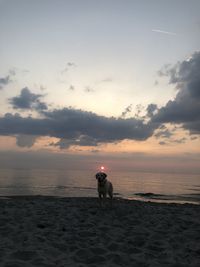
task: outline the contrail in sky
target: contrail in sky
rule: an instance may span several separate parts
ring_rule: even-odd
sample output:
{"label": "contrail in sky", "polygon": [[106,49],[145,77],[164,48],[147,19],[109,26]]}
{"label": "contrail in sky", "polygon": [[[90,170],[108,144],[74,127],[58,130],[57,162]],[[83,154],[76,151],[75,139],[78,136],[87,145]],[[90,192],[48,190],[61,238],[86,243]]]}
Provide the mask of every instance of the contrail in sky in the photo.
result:
{"label": "contrail in sky", "polygon": [[171,35],[176,35],[176,33],[165,31],[157,29],[152,29],[153,32],[161,33]]}

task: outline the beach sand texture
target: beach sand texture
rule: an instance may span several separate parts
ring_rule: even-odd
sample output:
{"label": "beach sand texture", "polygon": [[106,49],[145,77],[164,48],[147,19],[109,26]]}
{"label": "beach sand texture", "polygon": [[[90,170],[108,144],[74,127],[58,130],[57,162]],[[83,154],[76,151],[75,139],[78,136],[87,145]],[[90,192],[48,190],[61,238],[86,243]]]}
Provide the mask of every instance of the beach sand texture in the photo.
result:
{"label": "beach sand texture", "polygon": [[99,203],[97,198],[64,198],[23,196],[25,197],[20,197],[0,198],[0,267],[6,267],[47,266],[45,267],[62,266],[132,266],[145,267],[150,266],[155,267],[159,266],[182,267],[200,267],[200,206],[188,204],[183,205],[175,204],[146,203],[144,202],[115,199],[112,208],[108,205],[103,208],[99,208]]}

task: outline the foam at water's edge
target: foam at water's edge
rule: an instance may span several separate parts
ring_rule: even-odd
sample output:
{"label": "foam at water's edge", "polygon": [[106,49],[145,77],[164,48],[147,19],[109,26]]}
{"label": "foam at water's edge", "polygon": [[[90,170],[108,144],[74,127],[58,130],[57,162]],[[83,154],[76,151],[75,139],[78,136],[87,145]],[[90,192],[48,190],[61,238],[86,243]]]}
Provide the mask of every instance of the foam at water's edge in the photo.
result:
{"label": "foam at water's edge", "polygon": [[200,194],[196,194],[178,195],[171,195],[157,194],[149,192],[145,193],[135,193],[127,199],[133,199],[138,200],[155,202],[168,203],[173,203],[186,204],[184,203],[195,204],[200,205]]}

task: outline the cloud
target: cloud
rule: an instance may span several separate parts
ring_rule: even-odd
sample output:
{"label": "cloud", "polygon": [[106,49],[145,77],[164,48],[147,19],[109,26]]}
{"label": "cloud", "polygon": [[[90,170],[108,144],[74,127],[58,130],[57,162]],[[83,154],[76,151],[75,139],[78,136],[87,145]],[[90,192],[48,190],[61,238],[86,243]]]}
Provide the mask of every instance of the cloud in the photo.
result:
{"label": "cloud", "polygon": [[124,111],[122,112],[121,116],[122,118],[126,117],[126,115],[132,111],[132,104],[130,104],[130,105],[126,107]]}
{"label": "cloud", "polygon": [[11,76],[15,76],[16,74],[16,68],[11,68],[9,71],[9,75]]}
{"label": "cloud", "polygon": [[77,66],[76,65],[76,64],[72,62],[67,62],[66,66],[61,72],[61,74],[66,74],[64,73],[68,72],[69,69]]}
{"label": "cloud", "polygon": [[163,123],[174,123],[181,124],[184,129],[189,130],[190,134],[200,134],[200,52],[195,52],[189,59],[178,63],[173,67],[165,67],[165,73],[163,70],[161,75],[165,75],[169,77],[169,82],[174,85],[177,90],[177,94],[174,100],[168,101],[166,105],[158,110],[156,114],[152,118],[152,122]]}
{"label": "cloud", "polygon": [[88,93],[94,92],[95,90],[89,86],[86,86],[84,91]]}
{"label": "cloud", "polygon": [[173,140],[174,144],[175,143],[181,144],[186,142],[187,140],[188,139],[184,137],[182,138]]}
{"label": "cloud", "polygon": [[[97,147],[99,144],[119,142],[123,140],[145,140],[152,136],[157,129],[155,137],[160,138],[170,138],[174,130],[169,130],[162,124],[169,123],[178,124],[192,134],[198,135],[200,131],[200,52],[196,52],[187,60],[180,62],[173,66],[167,64],[161,74],[169,77],[169,82],[175,86],[177,94],[173,100],[168,101],[166,105],[160,108],[155,104],[149,104],[146,109],[140,105],[136,106],[137,111],[134,118],[124,118],[132,109],[132,105],[127,106],[123,113],[121,118],[109,117],[101,116],[91,112],[70,108],[47,110],[47,104],[41,101],[42,95],[32,93],[27,87],[22,89],[20,95],[9,99],[14,109],[30,109],[40,111],[41,118],[23,117],[18,114],[6,114],[0,118],[0,135],[17,136],[17,145],[29,147],[33,145],[37,137],[44,136],[54,137],[60,140],[49,145],[67,149],[71,146],[86,146]],[[179,143],[187,141],[186,139],[174,140]],[[145,116],[140,115],[146,112]],[[160,142],[160,144],[165,144],[165,142]]]}
{"label": "cloud", "polygon": [[157,124],[152,124],[146,123],[142,120],[133,118],[126,119],[100,116],[94,113],[70,108],[63,108],[50,111],[41,111],[43,118],[22,117],[18,114],[13,115],[9,113],[0,118],[0,135],[7,135],[14,136],[19,135],[46,136],[59,138],[60,141],[50,145],[56,145],[63,148],[73,145],[86,146],[96,146],[102,143],[109,143],[118,142],[126,139],[135,140],[145,140],[151,136],[152,136]]}
{"label": "cloud", "polygon": [[113,80],[113,78],[109,77],[107,77],[103,79],[100,81],[104,83],[105,81],[105,83],[110,82],[114,81]]}
{"label": "cloud", "polygon": [[76,65],[76,64],[72,62],[68,62],[67,65],[69,67],[75,67]]}
{"label": "cloud", "polygon": [[161,145],[165,145],[168,144],[164,141],[160,141],[159,144]]}
{"label": "cloud", "polygon": [[16,144],[20,147],[27,147],[29,148],[33,146],[36,141],[37,137],[38,138],[37,136],[27,135],[21,134],[23,135],[17,135],[16,138]]}
{"label": "cloud", "polygon": [[47,109],[47,105],[43,102],[40,101],[40,98],[44,96],[43,95],[31,93],[31,91],[26,87],[22,89],[20,95],[9,99],[9,103],[13,106],[14,109],[32,109],[40,111],[38,110],[43,110]]}
{"label": "cloud", "polygon": [[193,140],[197,140],[198,138],[198,136],[193,136],[189,139]]}
{"label": "cloud", "polygon": [[154,86],[156,86],[160,83],[156,80],[155,79]]}
{"label": "cloud", "polygon": [[142,117],[142,113],[145,109],[145,108],[142,104],[137,104],[135,108],[136,110],[135,116],[136,118],[140,118],[140,119],[144,117]]}
{"label": "cloud", "polygon": [[163,130],[161,130],[157,132],[154,136],[157,138],[163,137],[166,138],[170,138],[173,134],[174,133],[170,133],[172,132],[167,129]]}
{"label": "cloud", "polygon": [[74,91],[75,90],[75,86],[71,85],[69,86],[69,90]]}
{"label": "cloud", "polygon": [[0,90],[4,88],[4,86],[5,86],[11,82],[10,76],[8,74],[8,76],[0,78]]}
{"label": "cloud", "polygon": [[39,87],[41,91],[45,91],[47,88],[45,86],[41,85],[39,86],[41,87]]}
{"label": "cloud", "polygon": [[153,117],[154,115],[158,109],[157,105],[155,104],[149,104],[146,109],[147,115],[147,117]]}
{"label": "cloud", "polygon": [[174,71],[172,65],[170,64],[165,64],[157,73],[159,77],[167,76],[170,77],[171,75],[171,73],[172,75]]}
{"label": "cloud", "polygon": [[16,70],[13,68],[8,71],[8,75],[4,77],[0,77],[0,90],[1,90],[7,85],[12,82],[12,77],[16,75]]}
{"label": "cloud", "polygon": [[158,29],[152,29],[152,32],[161,33],[162,34],[173,35],[177,35],[177,34],[173,32],[165,31]]}
{"label": "cloud", "polygon": [[75,138],[73,138],[73,137],[69,139],[61,138],[58,142],[49,144],[52,146],[57,146],[61,149],[67,149],[71,146],[98,146],[97,140],[94,138],[84,135],[80,135],[79,137]]}

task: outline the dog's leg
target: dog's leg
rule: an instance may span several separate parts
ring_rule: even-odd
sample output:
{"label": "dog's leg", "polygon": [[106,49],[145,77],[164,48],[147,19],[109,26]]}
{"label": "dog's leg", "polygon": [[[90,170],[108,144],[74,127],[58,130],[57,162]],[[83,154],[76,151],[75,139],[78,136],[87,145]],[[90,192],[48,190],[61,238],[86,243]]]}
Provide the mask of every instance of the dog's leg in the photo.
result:
{"label": "dog's leg", "polygon": [[110,201],[110,206],[113,207],[113,195],[110,195],[109,193],[109,201],[110,199],[109,203]]}
{"label": "dog's leg", "polygon": [[107,194],[105,192],[103,195],[103,207],[106,207],[106,198]]}
{"label": "dog's leg", "polygon": [[110,186],[108,194],[110,198],[111,208],[113,205],[113,187],[111,183]]}
{"label": "dog's leg", "polygon": [[102,195],[103,194],[99,193],[99,199],[100,207],[104,206],[103,205],[103,202]]}

